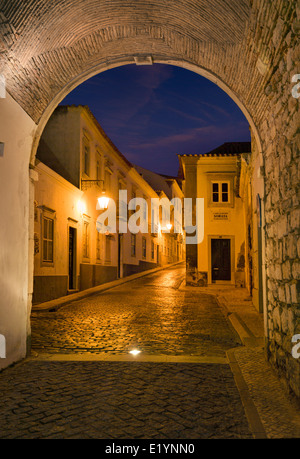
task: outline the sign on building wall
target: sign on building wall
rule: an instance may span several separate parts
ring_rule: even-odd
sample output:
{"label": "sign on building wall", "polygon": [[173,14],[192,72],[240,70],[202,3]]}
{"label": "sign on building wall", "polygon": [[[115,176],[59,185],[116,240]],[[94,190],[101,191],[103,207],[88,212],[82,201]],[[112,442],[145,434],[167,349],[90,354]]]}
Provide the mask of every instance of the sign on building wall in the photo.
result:
{"label": "sign on building wall", "polygon": [[211,221],[230,221],[230,213],[228,212],[212,212],[211,217]]}

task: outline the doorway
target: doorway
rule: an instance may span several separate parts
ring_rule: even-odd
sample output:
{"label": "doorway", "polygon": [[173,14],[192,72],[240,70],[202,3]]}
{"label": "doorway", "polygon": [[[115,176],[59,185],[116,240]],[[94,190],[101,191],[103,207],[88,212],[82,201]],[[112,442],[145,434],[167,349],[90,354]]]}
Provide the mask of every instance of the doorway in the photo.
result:
{"label": "doorway", "polygon": [[76,228],[70,227],[69,228],[69,273],[68,290],[72,290],[76,289],[76,232]]}
{"label": "doorway", "polygon": [[219,239],[211,239],[211,256],[212,282],[221,281],[231,281],[231,239],[226,239],[221,238]]}

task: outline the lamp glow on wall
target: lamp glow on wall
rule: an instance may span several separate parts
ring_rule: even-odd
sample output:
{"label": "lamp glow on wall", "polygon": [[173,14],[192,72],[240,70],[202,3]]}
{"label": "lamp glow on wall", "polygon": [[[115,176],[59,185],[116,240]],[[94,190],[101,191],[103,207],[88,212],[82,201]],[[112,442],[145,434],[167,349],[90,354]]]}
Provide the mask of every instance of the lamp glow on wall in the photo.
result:
{"label": "lamp glow on wall", "polygon": [[86,205],[84,201],[80,200],[78,201],[78,205],[77,207],[80,214],[83,215],[85,212],[86,214]]}
{"label": "lamp glow on wall", "polygon": [[162,231],[166,231],[166,230],[170,231],[173,225],[171,223],[167,223],[164,227],[161,228]]}

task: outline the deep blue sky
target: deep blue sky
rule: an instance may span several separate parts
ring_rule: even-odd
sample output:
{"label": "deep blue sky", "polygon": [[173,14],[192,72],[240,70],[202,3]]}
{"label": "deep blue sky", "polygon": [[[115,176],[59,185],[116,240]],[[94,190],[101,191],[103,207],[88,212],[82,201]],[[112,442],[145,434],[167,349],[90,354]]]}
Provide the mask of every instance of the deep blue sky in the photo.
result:
{"label": "deep blue sky", "polygon": [[241,111],[225,92],[208,80],[190,71],[177,67],[158,64],[151,66],[143,66],[129,65],[103,72],[80,85],[63,100],[62,104],[88,105],[101,126],[117,147],[131,162],[153,171],[169,175],[177,175],[178,167],[177,154],[186,154],[205,153],[226,142],[237,141],[250,141],[249,124]]}

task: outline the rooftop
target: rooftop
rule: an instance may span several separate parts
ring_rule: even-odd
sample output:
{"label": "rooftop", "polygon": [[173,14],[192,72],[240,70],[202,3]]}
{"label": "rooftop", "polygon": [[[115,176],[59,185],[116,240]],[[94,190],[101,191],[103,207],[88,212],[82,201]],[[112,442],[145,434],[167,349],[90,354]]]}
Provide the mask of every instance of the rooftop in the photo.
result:
{"label": "rooftop", "polygon": [[251,151],[251,142],[226,142],[220,146],[206,153],[202,154],[189,154],[177,155],[183,157],[189,156],[196,157],[200,157],[223,156],[235,156],[239,155],[243,153],[250,153]]}

